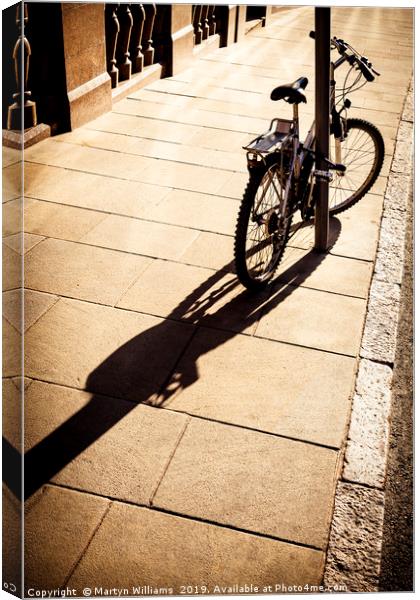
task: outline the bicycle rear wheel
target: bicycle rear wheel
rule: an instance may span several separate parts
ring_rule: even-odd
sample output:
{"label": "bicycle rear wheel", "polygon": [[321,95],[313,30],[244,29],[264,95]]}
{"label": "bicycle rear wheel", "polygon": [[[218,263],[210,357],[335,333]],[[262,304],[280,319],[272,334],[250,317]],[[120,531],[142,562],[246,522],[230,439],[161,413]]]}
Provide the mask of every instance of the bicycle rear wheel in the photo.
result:
{"label": "bicycle rear wheel", "polygon": [[285,191],[285,175],[277,163],[251,172],[249,181],[244,193],[240,207],[236,226],[234,255],[237,276],[243,285],[250,290],[261,290],[266,286],[274,274],[283,254],[289,235],[292,214],[291,205]]}
{"label": "bicycle rear wheel", "polygon": [[330,214],[334,215],[348,209],[361,199],[371,188],[375,182],[381,170],[384,158],[384,142],[381,134],[375,126],[363,119],[347,119],[347,135],[337,149],[335,137],[331,136],[330,160],[346,165],[346,171],[342,173],[333,171],[333,179],[330,184],[329,197]]}

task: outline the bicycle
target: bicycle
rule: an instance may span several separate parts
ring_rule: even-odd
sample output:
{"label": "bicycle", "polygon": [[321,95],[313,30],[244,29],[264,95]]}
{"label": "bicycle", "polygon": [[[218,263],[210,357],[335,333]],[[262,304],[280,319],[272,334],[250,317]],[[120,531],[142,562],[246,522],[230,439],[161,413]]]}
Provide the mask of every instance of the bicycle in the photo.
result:
{"label": "bicycle", "polygon": [[[329,180],[330,190],[329,215],[335,215],[348,209],[361,199],[373,186],[381,170],[384,158],[384,142],[381,134],[375,125],[358,118],[347,118],[347,112],[351,105],[347,95],[374,80],[379,73],[373,69],[372,64],[345,41],[334,37],[331,41],[331,49],[338,51],[339,57],[331,63],[330,114],[330,158],[323,157],[328,170],[315,170],[315,121],[303,143],[299,141],[299,104],[306,101],[304,91],[308,83],[307,77],[301,77],[292,83],[276,87],[271,93],[271,100],[284,100],[293,106],[293,116],[291,120],[276,118],[271,121],[270,129],[246,145],[249,179],[240,207],[236,226],[234,251],[236,272],[241,283],[250,290],[264,289],[273,276],[281,259],[290,236],[291,224],[295,212],[300,210],[303,225],[314,216],[315,204],[314,188],[317,180]],[[347,62],[350,66],[341,88],[337,87],[334,71]],[[350,82],[350,74],[354,73],[354,80]]]}

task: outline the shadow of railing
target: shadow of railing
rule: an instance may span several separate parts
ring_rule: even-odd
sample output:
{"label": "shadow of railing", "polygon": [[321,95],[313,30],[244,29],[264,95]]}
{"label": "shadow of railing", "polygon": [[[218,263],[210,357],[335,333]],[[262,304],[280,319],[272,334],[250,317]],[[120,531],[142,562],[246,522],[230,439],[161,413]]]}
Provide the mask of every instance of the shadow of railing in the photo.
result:
{"label": "shadow of railing", "polygon": [[[92,393],[92,399],[82,408],[28,451],[25,456],[25,498],[29,497],[117,423],[139,404],[143,403],[157,407],[167,407],[174,394],[194,384],[198,380],[197,360],[203,355],[226,342],[259,320],[260,316],[276,308],[315,271],[325,258],[325,254],[309,251],[304,256],[294,263],[275,280],[268,291],[252,294],[244,290],[232,298],[211,314],[209,309],[242,286],[233,274],[228,281],[224,281],[229,275],[224,268],[214,273],[184,299],[163,321],[133,338],[116,350],[89,375],[86,382],[86,391]],[[168,352],[168,340],[173,339],[174,320],[192,323],[191,335],[181,352],[177,348],[170,376],[162,385],[155,382],[153,361],[164,352]],[[208,327],[219,330],[219,334],[208,336],[205,343],[197,346],[190,345],[187,360],[184,352],[198,327]],[[330,237],[333,246],[339,237],[341,226],[337,218],[330,221]],[[107,409],[106,397],[121,400],[119,405],[111,411]],[[184,355],[182,363],[178,363],[180,355]]]}

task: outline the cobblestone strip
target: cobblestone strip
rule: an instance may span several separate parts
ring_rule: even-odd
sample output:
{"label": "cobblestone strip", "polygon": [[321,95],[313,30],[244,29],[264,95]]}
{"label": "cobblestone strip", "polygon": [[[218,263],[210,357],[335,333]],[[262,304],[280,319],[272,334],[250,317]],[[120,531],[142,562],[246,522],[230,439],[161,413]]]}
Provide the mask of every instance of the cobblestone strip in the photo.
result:
{"label": "cobblestone strip", "polygon": [[404,261],[404,249],[408,200],[412,183],[413,131],[413,88],[411,83],[398,130],[395,150],[385,194],[379,242],[369,297],[367,313],[361,346],[359,367],[353,399],[352,410],[342,474],[336,490],[335,506],[327,555],[324,582],[326,586],[345,585],[348,592],[369,592],[378,591],[380,568],[385,495],[384,490],[386,471],[391,401],[391,390],[396,346],[401,287]]}

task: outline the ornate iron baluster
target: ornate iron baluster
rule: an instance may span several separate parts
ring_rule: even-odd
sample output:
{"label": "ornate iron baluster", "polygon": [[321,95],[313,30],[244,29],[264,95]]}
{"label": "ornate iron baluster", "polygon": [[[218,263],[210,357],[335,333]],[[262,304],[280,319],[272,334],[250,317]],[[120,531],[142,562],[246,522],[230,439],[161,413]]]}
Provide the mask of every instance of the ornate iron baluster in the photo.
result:
{"label": "ornate iron baluster", "polygon": [[131,4],[131,11],[133,18],[133,26],[131,34],[130,53],[133,72],[142,72],[144,65],[144,56],[142,50],[142,39],[143,31],[146,15],[143,4]]}
{"label": "ornate iron baluster", "polygon": [[209,5],[203,5],[201,15],[201,26],[203,34],[202,35],[202,39],[204,40],[208,39],[209,35],[209,26],[208,19]]}
{"label": "ornate iron baluster", "polygon": [[16,9],[16,24],[19,30],[19,36],[13,51],[13,58],[15,65],[15,75],[17,87],[17,92],[13,95],[14,103],[8,109],[7,129],[12,130],[20,130],[22,125],[22,110],[23,112],[23,122],[24,130],[37,125],[36,103],[30,100],[31,93],[27,88],[29,69],[29,63],[31,52],[31,47],[25,35],[25,29],[28,19],[28,9],[26,4],[19,4]]}
{"label": "ornate iron baluster", "polygon": [[216,7],[215,5],[210,5],[209,8],[209,34],[210,36],[215,34],[216,32],[216,15],[215,11]]}
{"label": "ornate iron baluster", "polygon": [[194,31],[194,44],[197,45],[201,44],[203,37],[203,32],[201,28],[201,16],[203,5],[193,5],[193,14],[192,18]]}
{"label": "ornate iron baluster", "polygon": [[119,70],[116,65],[117,64],[116,55],[117,42],[120,29],[117,13],[119,3],[117,4],[105,4],[105,25],[106,49],[107,69],[111,79],[112,88],[117,87],[119,78]]}
{"label": "ornate iron baluster", "polygon": [[143,33],[143,47],[146,47],[144,51],[144,65],[147,66],[152,65],[154,61],[154,54],[153,39],[152,39],[155,20],[156,15],[157,11],[156,4],[145,4],[144,6],[146,17]]}
{"label": "ornate iron baluster", "polygon": [[121,4],[118,9],[118,13],[120,26],[120,30],[117,42],[117,50],[116,54],[120,80],[130,79],[131,75],[132,61],[131,63],[129,48],[132,27],[133,25],[133,20],[129,5],[127,4]]}

